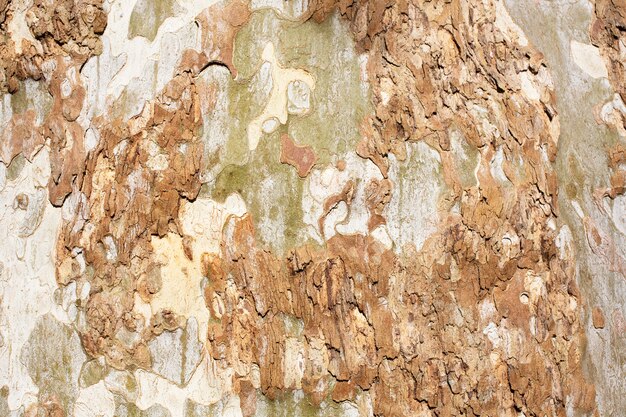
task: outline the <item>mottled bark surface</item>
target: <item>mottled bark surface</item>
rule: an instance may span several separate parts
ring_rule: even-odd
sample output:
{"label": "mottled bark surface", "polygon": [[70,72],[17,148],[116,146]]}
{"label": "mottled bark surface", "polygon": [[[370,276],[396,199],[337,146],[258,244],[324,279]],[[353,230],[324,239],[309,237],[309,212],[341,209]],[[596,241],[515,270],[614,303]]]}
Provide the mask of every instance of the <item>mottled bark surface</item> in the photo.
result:
{"label": "mottled bark surface", "polygon": [[129,0],[0,1],[0,416],[621,416],[626,408],[626,306],[626,280],[626,5],[623,1],[437,0]]}

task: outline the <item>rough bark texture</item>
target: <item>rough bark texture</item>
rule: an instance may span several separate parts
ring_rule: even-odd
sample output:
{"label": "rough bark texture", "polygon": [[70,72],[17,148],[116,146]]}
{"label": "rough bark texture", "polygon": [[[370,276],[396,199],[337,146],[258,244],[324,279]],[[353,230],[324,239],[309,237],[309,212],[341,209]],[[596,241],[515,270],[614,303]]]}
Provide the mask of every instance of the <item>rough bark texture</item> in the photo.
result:
{"label": "rough bark texture", "polygon": [[620,416],[626,407],[626,318],[626,104],[626,3],[616,0],[538,2],[518,0],[129,0],[0,0],[0,409],[1,416]]}

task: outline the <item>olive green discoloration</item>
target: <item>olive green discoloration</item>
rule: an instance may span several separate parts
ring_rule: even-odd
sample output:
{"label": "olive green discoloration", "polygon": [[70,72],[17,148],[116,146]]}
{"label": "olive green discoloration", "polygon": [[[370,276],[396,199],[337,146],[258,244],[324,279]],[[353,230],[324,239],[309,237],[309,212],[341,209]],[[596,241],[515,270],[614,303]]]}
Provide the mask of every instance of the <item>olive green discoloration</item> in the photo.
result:
{"label": "olive green discoloration", "polygon": [[199,404],[193,401],[188,399],[185,404],[184,417],[196,417],[215,416],[222,415],[223,404],[220,402],[207,406]]}
{"label": "olive green discoloration", "polygon": [[436,190],[444,186],[444,182],[441,173],[442,168],[439,160],[433,157],[434,154],[429,146],[419,143],[409,154],[406,161],[399,163],[398,169],[399,173],[398,178],[399,183],[398,190],[400,197],[405,192],[411,192],[412,186],[425,178],[434,179],[437,184]]}
{"label": "olive green discoloration", "polygon": [[85,388],[95,384],[102,380],[106,374],[106,366],[101,360],[95,359],[90,361],[83,364],[79,379],[79,384],[81,388]]}
{"label": "olive green discoloration", "polygon": [[338,404],[331,400],[324,401],[320,406],[314,405],[311,399],[306,395],[301,392],[296,391],[291,393],[285,393],[273,400],[269,400],[264,396],[260,396],[257,405],[257,414],[266,416],[277,417],[289,417],[293,416],[302,417],[337,417],[355,414],[349,412],[350,406],[344,403]]}
{"label": "olive green discoloration", "polygon": [[9,408],[7,399],[8,399],[9,390],[7,386],[4,386],[0,388],[0,415],[4,416],[8,416],[9,414]]}
{"label": "olive green discoloration", "polygon": [[284,314],[283,317],[285,328],[285,333],[290,337],[301,338],[303,334],[304,328],[304,324],[303,320],[296,318],[295,316]]}
{"label": "olive green discoloration", "polygon": [[279,159],[280,151],[279,131],[271,135],[267,135],[265,140],[260,143],[256,150],[250,153],[250,160],[247,164],[239,165],[232,164],[225,166],[217,178],[212,193],[213,197],[220,202],[232,193],[236,192],[240,194],[246,202],[248,210],[253,215],[253,220],[258,232],[257,237],[260,241],[276,250],[281,251],[286,247],[295,245],[306,240],[302,234],[304,227],[301,201],[303,182],[292,167],[280,163]]}
{"label": "olive green discoloration", "polygon": [[81,346],[80,340],[76,332],[69,327],[59,322],[51,314],[47,314],[38,320],[28,340],[21,350],[21,360],[25,365],[33,382],[40,388],[39,397],[50,395],[59,399],[64,409],[69,410],[77,395],[79,377],[81,366],[86,358]]}
{"label": "olive green discoloration", "polygon": [[[221,202],[233,191],[241,194],[254,220],[258,239],[273,250],[280,253],[290,246],[301,244],[307,240],[303,220],[302,194],[304,182],[292,167],[280,163],[280,134],[287,133],[298,145],[310,145],[317,156],[317,165],[322,166],[332,162],[356,146],[361,137],[359,129],[360,124],[373,109],[367,85],[360,78],[359,58],[354,49],[354,43],[344,22],[335,16],[320,24],[309,21],[301,23],[280,19],[273,10],[262,10],[253,14],[248,24],[241,29],[236,38],[234,52],[234,63],[239,76],[226,87],[228,107],[225,120],[212,123],[223,123],[226,136],[225,144],[205,159],[212,162],[206,167],[208,186],[203,190]],[[247,129],[251,121],[263,112],[273,84],[267,68],[263,68],[262,51],[269,42],[274,44],[278,61],[283,68],[294,68],[306,71],[315,78],[316,84],[310,96],[311,110],[303,116],[290,115],[285,125],[281,126],[273,133],[263,135],[257,148],[251,152],[248,148]],[[205,142],[214,141],[209,127],[205,126]]]}
{"label": "olive green discoloration", "polygon": [[13,181],[18,178],[22,170],[25,166],[26,162],[26,158],[20,153],[13,159],[7,168],[6,173],[6,178],[8,182]]}
{"label": "olive green discoloration", "polygon": [[140,410],[136,405],[129,403],[118,403],[116,407],[115,414],[113,414],[117,417],[171,417],[170,411],[160,405],[155,405],[151,407],[146,410]]}
{"label": "olive green discoloration", "polygon": [[[282,396],[272,401],[262,398],[258,407],[259,409],[266,411],[265,415],[278,417],[297,416],[306,417],[323,416],[323,409],[315,406],[303,398],[298,400],[293,394],[289,393]],[[330,414],[334,416],[339,414]]]}
{"label": "olive green discoloration", "polygon": [[131,39],[137,36],[142,36],[151,41],[154,40],[162,23],[169,17],[173,16],[180,11],[180,7],[175,0],[138,0],[134,8],[130,18],[128,36]]}
{"label": "olive green discoloration", "polygon": [[452,150],[452,154],[460,177],[461,183],[464,188],[468,188],[477,185],[476,171],[479,161],[479,157],[480,155],[477,149],[466,141],[461,132],[453,128],[449,133]]}
{"label": "olive green discoloration", "polygon": [[108,390],[114,394],[123,396],[128,401],[132,402],[136,400],[140,393],[138,383],[133,373],[126,371],[120,371],[111,368],[104,379],[105,385],[108,389]]}
{"label": "olive green discoloration", "polygon": [[[395,191],[385,210],[390,235],[400,251],[406,243],[413,243],[417,248],[421,248],[428,235],[436,230],[439,219],[435,209],[440,203],[447,190],[443,177],[441,161],[438,153],[432,147],[421,141],[407,145],[407,159],[394,165],[390,171],[390,178],[394,183]],[[473,169],[469,172],[473,177]]]}
{"label": "olive green discoloration", "polygon": [[[26,81],[20,82],[20,86],[17,92],[11,96],[11,106],[13,114],[21,114],[30,109],[35,109],[38,113],[39,119],[43,119],[44,116],[49,113],[53,102],[52,97],[46,89],[45,84],[31,80]],[[38,120],[40,123],[42,120]]]}
{"label": "olive green discoloration", "polygon": [[[264,47],[270,42],[274,44],[278,60],[283,67],[302,69],[310,73],[316,80],[315,90],[311,94],[311,111],[305,116],[290,116],[287,125],[287,132],[298,144],[311,146],[318,157],[318,165],[330,162],[333,155],[341,154],[355,147],[360,137],[359,125],[373,110],[370,94],[366,84],[361,81],[359,59],[354,47],[354,42],[345,23],[337,16],[327,19],[321,24],[308,21],[302,24],[278,18],[274,11],[266,10],[253,14],[249,23],[239,32],[235,42],[234,62],[239,72],[238,80],[251,78],[263,64],[261,56]],[[255,101],[258,111],[252,112],[244,124],[244,129],[253,117],[257,116],[265,103]],[[244,137],[245,130],[236,136]]]}
{"label": "olive green discoloration", "polygon": [[[148,81],[142,85],[140,80],[136,78],[127,86],[121,92],[118,99],[111,105],[109,117],[113,119],[119,118],[127,120],[141,113],[142,110],[151,96],[153,95],[157,88],[157,80],[158,66],[159,62],[155,60],[151,60],[144,64],[145,70],[151,72],[146,72],[144,77]],[[136,87],[138,83],[141,87]]]}
{"label": "olive green discoloration", "polygon": [[571,200],[579,200],[586,192],[588,195],[591,190],[590,187],[584,187],[587,179],[579,161],[573,154],[570,154],[567,159],[567,167],[569,175],[568,181],[564,186],[567,196]]}
{"label": "olive green discoloration", "polygon": [[22,113],[27,110],[29,106],[28,99],[26,92],[22,84],[19,89],[16,93],[11,96],[11,107],[14,114],[18,114]]}

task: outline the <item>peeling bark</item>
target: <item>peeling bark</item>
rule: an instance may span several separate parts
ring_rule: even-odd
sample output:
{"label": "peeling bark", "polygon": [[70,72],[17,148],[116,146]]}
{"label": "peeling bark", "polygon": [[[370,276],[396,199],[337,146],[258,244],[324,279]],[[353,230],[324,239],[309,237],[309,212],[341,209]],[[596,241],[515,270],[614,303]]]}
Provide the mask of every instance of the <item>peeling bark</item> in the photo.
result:
{"label": "peeling bark", "polygon": [[568,58],[588,80],[608,80],[614,98],[593,104],[598,125],[584,130],[605,138],[604,125],[618,138],[602,149],[605,174],[599,179],[572,154],[572,108],[561,97],[577,94],[580,85],[563,86],[557,57],[504,1],[235,0],[170,3],[65,0],[0,2],[0,202],[0,235],[5,241],[0,259],[0,370],[0,409],[16,415],[76,416],[165,415],[554,416],[613,415],[623,402],[602,378],[624,376],[600,369],[593,349],[611,349],[626,325],[619,306],[585,277],[598,270],[626,277],[623,243],[626,231],[624,120],[624,6],[614,0],[596,0],[589,34],[592,44],[571,40]]}

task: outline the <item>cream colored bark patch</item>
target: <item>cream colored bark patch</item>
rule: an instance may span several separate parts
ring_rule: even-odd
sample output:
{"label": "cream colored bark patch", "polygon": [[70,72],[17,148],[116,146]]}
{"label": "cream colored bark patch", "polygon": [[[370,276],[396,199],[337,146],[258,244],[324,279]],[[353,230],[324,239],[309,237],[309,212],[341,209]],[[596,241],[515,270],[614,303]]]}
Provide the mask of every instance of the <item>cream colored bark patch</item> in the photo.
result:
{"label": "cream colored bark patch", "polygon": [[[200,261],[203,253],[219,253],[223,225],[230,216],[242,217],[246,212],[246,207],[240,196],[233,194],[222,204],[206,199],[199,199],[193,202],[182,202],[180,214],[184,235],[191,237],[192,261],[185,255],[182,238],[174,234],[169,234],[163,238],[153,238],[151,242],[158,260],[162,265],[162,287],[151,302],[151,313],[155,314],[164,308],[187,318],[195,317],[199,325],[199,339],[202,343],[206,342],[209,313],[205,303],[201,283],[203,278]],[[146,309],[139,304],[136,308],[145,318],[148,314]]]}
{"label": "cream colored bark patch", "polygon": [[315,80],[312,75],[301,69],[285,68],[281,67],[275,55],[274,44],[268,43],[264,49],[262,56],[263,60],[271,64],[271,74],[273,85],[270,97],[266,106],[262,113],[251,122],[248,127],[248,145],[250,150],[255,150],[263,134],[263,127],[265,122],[274,118],[278,120],[281,124],[286,124],[288,116],[288,103],[287,90],[290,83],[298,81],[306,84],[311,91],[315,89]]}
{"label": "cream colored bark patch", "polygon": [[620,232],[626,235],[626,196],[622,195],[615,198],[613,203],[612,214],[612,218],[615,225]]}
{"label": "cream colored bark patch", "polygon": [[151,302],[152,311],[153,315],[161,310],[169,310],[176,314],[187,318],[195,317],[198,322],[200,339],[202,343],[206,342],[207,334],[207,326],[209,318],[209,312],[206,307],[201,286],[203,277],[200,267],[200,262],[193,262],[185,256],[182,239],[180,236],[171,233],[163,238],[153,238],[151,242],[158,260],[161,264],[162,278],[162,288],[155,296]]}
{"label": "cream colored bark patch", "polygon": [[[232,388],[231,383],[233,373],[232,368],[222,369],[206,354],[186,386],[181,387],[155,374],[141,370],[135,371],[134,375],[137,381],[139,389],[139,395],[136,401],[137,407],[142,410],[146,410],[157,403],[168,409],[172,417],[181,417],[186,416],[185,409],[186,400],[189,399],[201,405],[212,405],[224,397],[225,393],[230,392]],[[232,415],[241,415],[238,396],[230,396],[235,401],[229,403],[227,408],[231,409]]]}
{"label": "cream colored bark patch", "polygon": [[104,382],[100,380],[100,382],[81,390],[74,406],[74,417],[111,417],[115,415],[115,400],[114,396],[106,387]]}
{"label": "cream colored bark patch", "polygon": [[181,205],[180,217],[182,222],[184,234],[193,238],[192,248],[194,260],[198,261],[203,253],[219,253],[223,225],[229,216],[241,217],[247,212],[245,204],[241,197],[237,194],[232,194],[226,198],[225,202],[221,204],[209,199],[198,199],[191,203],[184,200]]}
{"label": "cream colored bark patch", "polygon": [[[333,166],[328,166],[322,169],[314,169],[306,180],[302,200],[303,221],[307,226],[309,237],[321,243],[339,233],[344,235],[357,234],[368,234],[367,222],[370,216],[366,206],[367,193],[366,186],[371,180],[383,180],[379,170],[371,161],[360,158],[355,154],[351,153],[346,155],[346,168],[341,171]],[[331,198],[339,195],[349,182],[354,182],[351,207],[348,209],[345,202],[339,202],[326,213],[324,207]],[[326,216],[321,225],[319,223],[323,216]]]}
{"label": "cream colored bark patch", "polygon": [[389,177],[397,186],[399,191],[393,195],[385,210],[389,234],[399,251],[405,244],[412,243],[419,250],[430,235],[436,231],[439,218],[437,206],[443,185],[441,160],[438,153],[422,141],[408,146],[408,157],[406,161],[393,163]]}
{"label": "cream colored bark patch", "polygon": [[603,60],[602,59],[599,48],[592,45],[586,44],[576,41],[571,41],[570,46],[572,57],[577,66],[587,74],[593,78],[607,77],[607,70]]}

